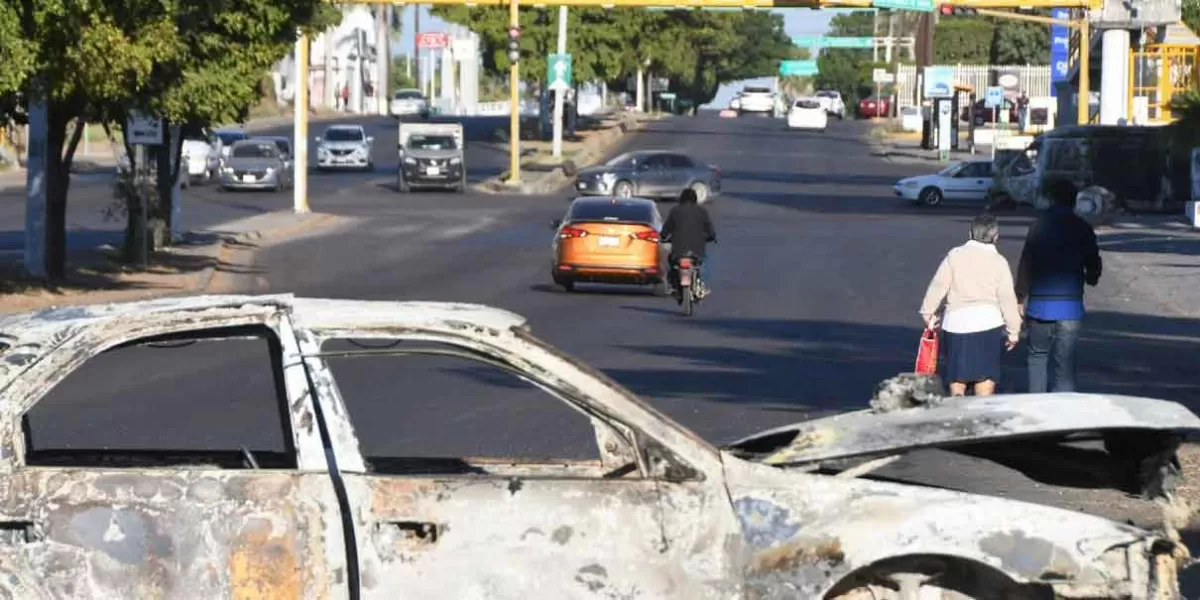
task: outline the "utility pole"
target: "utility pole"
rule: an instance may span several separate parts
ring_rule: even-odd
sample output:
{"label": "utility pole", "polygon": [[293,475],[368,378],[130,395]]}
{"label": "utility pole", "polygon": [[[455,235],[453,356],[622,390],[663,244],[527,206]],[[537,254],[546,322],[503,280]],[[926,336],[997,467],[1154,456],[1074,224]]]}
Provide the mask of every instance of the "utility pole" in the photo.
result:
{"label": "utility pole", "polygon": [[879,63],[878,49],[879,51],[878,42],[878,21],[879,9],[872,10],[872,35],[873,63]]}
{"label": "utility pole", "polygon": [[415,87],[424,93],[423,79],[421,77],[422,72],[421,63],[421,55],[419,50],[420,18],[420,4],[413,4],[414,33],[411,62],[414,68],[413,76],[413,80]]}
{"label": "utility pole", "polygon": [[[555,92],[555,104],[553,114],[553,133],[552,154],[556,159],[562,156],[563,119],[566,91],[564,86],[559,86]],[[566,54],[566,45],[568,10],[567,5],[560,5],[558,13],[558,24],[557,53],[561,56]]]}
{"label": "utility pole", "polygon": [[295,49],[295,71],[296,75],[293,112],[294,116],[293,149],[295,155],[293,165],[293,200],[295,213],[301,214],[310,212],[307,196],[308,156],[308,116],[309,94],[308,84],[309,66],[309,38],[304,33],[297,38]]}
{"label": "utility pole", "polygon": [[333,65],[335,40],[334,35],[336,28],[331,27],[321,34],[323,49],[323,96],[322,103],[329,109],[335,109],[337,104],[337,87],[334,80]]}
{"label": "utility pole", "polygon": [[[510,170],[509,184],[518,185],[520,181],[520,97],[519,49],[510,51]],[[515,45],[514,40],[519,37],[520,30],[519,15],[519,0],[509,0],[510,15],[510,45]]]}
{"label": "utility pole", "polygon": [[389,15],[393,7],[382,3],[378,8],[378,17],[376,37],[376,61],[377,81],[374,92],[377,114],[386,116],[388,112],[388,100],[391,95],[389,76],[391,61],[390,28]]}

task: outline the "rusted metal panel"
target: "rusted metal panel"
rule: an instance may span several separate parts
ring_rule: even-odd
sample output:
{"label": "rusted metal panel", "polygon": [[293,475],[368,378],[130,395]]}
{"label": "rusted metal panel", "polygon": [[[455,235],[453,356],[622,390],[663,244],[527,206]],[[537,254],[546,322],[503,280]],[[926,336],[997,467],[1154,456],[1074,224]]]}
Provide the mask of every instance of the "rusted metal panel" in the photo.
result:
{"label": "rusted metal panel", "polygon": [[730,448],[751,445],[757,440],[794,432],[794,440],[762,457],[762,463],[778,465],[811,462],[928,447],[941,447],[1042,435],[1054,435],[1083,431],[1103,430],[1200,432],[1200,418],[1178,403],[1136,397],[1094,394],[1057,393],[974,397],[945,398],[935,405],[882,412],[867,410],[841,414],[775,429],[732,443]]}
{"label": "rusted metal panel", "polygon": [[[29,524],[29,532],[4,541],[0,562],[24,577],[25,590],[10,597],[97,598],[226,599],[316,599],[346,597],[345,559],[330,561],[330,556],[346,556],[340,537],[340,514],[328,476],[256,471],[88,470],[26,467],[0,483],[0,521]],[[16,582],[0,579],[0,591]]]}

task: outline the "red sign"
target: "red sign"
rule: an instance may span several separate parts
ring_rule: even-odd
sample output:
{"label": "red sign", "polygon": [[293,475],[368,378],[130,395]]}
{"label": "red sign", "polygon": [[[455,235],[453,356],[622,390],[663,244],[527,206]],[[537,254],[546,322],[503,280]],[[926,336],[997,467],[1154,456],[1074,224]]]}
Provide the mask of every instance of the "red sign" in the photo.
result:
{"label": "red sign", "polygon": [[417,34],[417,41],[419,49],[442,49],[447,48],[450,44],[450,39],[448,34],[440,32],[425,32]]}

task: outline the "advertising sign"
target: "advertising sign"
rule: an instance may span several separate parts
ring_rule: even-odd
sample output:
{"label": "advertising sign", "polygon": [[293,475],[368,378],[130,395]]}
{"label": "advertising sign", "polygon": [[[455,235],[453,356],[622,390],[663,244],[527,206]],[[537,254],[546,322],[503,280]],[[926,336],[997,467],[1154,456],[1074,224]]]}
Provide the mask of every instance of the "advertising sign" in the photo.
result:
{"label": "advertising sign", "polygon": [[988,108],[998,108],[1003,105],[1004,97],[1004,88],[999,86],[993,86],[986,89],[985,98],[985,106]]}
{"label": "advertising sign", "polygon": [[924,68],[924,96],[927,98],[951,98],[953,95],[953,68],[946,66],[930,66]]}
{"label": "advertising sign", "polygon": [[417,41],[419,49],[442,49],[447,48],[450,44],[449,34],[441,32],[423,32],[417,34]]}
{"label": "advertising sign", "polygon": [[[1070,31],[1067,27],[1060,25],[1050,25],[1051,44],[1050,49],[1051,81],[1050,92],[1052,96],[1057,96],[1057,88],[1056,83],[1067,80],[1070,39]],[[1052,18],[1065,20],[1070,18],[1070,10],[1066,8],[1052,8],[1051,13]]]}

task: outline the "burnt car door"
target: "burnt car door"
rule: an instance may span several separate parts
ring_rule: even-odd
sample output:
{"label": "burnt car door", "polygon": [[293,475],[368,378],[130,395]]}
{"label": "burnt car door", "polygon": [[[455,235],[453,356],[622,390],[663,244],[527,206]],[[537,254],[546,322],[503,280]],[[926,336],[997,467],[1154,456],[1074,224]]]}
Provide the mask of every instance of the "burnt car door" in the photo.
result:
{"label": "burnt car door", "polygon": [[739,598],[740,571],[736,566],[735,522],[722,483],[719,461],[712,462],[707,477],[675,460],[674,455],[597,409],[574,402],[581,389],[549,375],[545,365],[523,364],[495,347],[418,333],[354,339],[322,338],[304,353],[314,377],[337,383],[317,386],[322,405],[350,416],[355,442],[335,448],[353,517],[363,599],[428,598],[547,598],[643,597]]}
{"label": "burnt car door", "polygon": [[[304,598],[347,596],[346,555],[340,515],[292,329],[282,309],[271,306],[234,306],[206,310],[159,313],[66,329],[58,337],[59,345],[35,361],[3,391],[3,471],[0,482],[0,586],[21,598]],[[236,373],[228,373],[231,355],[241,365]]]}

